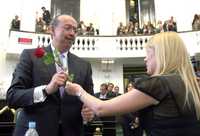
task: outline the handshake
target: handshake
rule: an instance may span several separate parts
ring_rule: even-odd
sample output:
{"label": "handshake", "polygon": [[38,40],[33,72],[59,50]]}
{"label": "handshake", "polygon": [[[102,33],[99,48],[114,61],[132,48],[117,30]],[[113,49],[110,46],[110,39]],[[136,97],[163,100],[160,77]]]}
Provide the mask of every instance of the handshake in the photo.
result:
{"label": "handshake", "polygon": [[[59,91],[59,87],[63,87],[64,91],[70,95],[77,96],[78,96],[80,100],[81,98],[84,94],[87,94],[85,90],[78,84],[74,83],[72,83],[74,77],[73,75],[69,75],[65,72],[64,71],[60,71],[60,72],[54,74],[50,82],[46,87],[46,94],[49,95],[55,93],[58,89]],[[88,122],[89,121],[93,120],[93,119],[95,115],[93,111],[85,105],[83,105],[81,112],[82,118],[83,116],[84,124]]]}
{"label": "handshake", "polygon": [[55,73],[52,78],[50,82],[46,87],[45,89],[48,96],[49,95],[55,93],[60,87],[64,87],[65,89],[63,90],[67,93],[71,95],[78,96],[80,97],[83,93],[84,92],[85,92],[81,86],[75,83],[72,83],[72,82],[74,79],[74,74],[69,74],[63,71],[62,71]]}

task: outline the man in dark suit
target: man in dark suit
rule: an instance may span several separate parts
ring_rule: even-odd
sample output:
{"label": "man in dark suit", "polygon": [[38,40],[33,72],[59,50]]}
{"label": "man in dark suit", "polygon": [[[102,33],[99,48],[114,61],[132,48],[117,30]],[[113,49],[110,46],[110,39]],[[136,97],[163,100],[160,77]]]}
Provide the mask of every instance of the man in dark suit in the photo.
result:
{"label": "man in dark suit", "polygon": [[68,75],[73,74],[74,76],[73,82],[80,84],[81,86],[91,94],[93,94],[93,89],[92,72],[91,65],[87,62],[73,54],[69,52],[71,46],[75,39],[76,35],[77,22],[73,17],[66,15],[59,15],[52,21],[51,26],[51,30],[52,42],[49,46],[44,48],[46,53],[50,53],[55,55],[54,51],[56,49],[66,57],[61,61],[66,61],[69,70],[69,74],[67,74],[63,71],[57,72],[58,70],[57,65],[54,63],[48,65],[44,63],[43,59],[39,59],[34,55],[35,49],[28,49],[23,51],[20,58],[20,61],[15,70],[13,76],[12,82],[7,92],[7,100],[10,107],[19,108],[23,108],[19,115],[16,122],[16,126],[14,132],[14,136],[24,136],[25,132],[28,128],[28,121],[36,121],[36,128],[40,136],[80,136],[83,122],[81,114],[81,109],[83,115],[85,112],[86,119],[92,115],[91,111],[83,106],[80,100],[76,97],[68,95],[65,91],[63,95],[60,94],[60,88],[64,86],[66,81],[69,77]]}
{"label": "man in dark suit", "polygon": [[100,92],[95,93],[94,96],[100,99],[106,99],[104,100],[112,98],[113,96],[109,94],[107,88],[108,90],[108,85],[106,83],[102,83],[100,86]]}
{"label": "man in dark suit", "polygon": [[119,93],[119,86],[116,85],[113,90],[113,92],[115,96],[115,97],[121,95],[121,93]]}

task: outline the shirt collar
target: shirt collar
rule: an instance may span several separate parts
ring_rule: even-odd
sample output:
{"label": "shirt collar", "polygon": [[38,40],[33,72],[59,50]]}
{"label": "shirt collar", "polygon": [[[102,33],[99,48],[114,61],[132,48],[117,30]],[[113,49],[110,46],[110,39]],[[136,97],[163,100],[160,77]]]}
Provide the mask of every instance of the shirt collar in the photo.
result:
{"label": "shirt collar", "polygon": [[[53,44],[50,45],[54,56],[55,56],[54,52],[55,50],[55,46],[54,48]],[[64,55],[66,58],[68,54],[68,51],[61,54]]]}

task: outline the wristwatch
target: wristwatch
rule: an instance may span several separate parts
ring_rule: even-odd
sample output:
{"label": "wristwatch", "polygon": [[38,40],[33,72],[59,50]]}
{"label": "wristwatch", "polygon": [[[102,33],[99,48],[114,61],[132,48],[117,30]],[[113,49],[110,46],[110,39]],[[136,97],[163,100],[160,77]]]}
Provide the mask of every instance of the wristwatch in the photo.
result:
{"label": "wristwatch", "polygon": [[46,90],[46,88],[44,88],[43,90],[42,88],[43,95],[46,97],[49,95]]}

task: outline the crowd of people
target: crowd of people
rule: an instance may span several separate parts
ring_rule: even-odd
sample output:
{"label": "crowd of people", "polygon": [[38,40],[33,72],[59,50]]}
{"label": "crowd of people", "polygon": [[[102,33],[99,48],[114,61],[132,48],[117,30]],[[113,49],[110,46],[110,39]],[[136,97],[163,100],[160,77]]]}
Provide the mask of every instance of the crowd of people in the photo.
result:
{"label": "crowd of people", "polygon": [[89,23],[89,26],[85,25],[84,21],[80,21],[78,24],[77,31],[77,35],[86,35],[90,36],[99,35],[99,29],[95,29],[93,25],[93,23]]}
{"label": "crowd of people", "polygon": [[[177,32],[177,24],[172,15],[169,20],[164,21],[164,23],[160,20],[158,20],[156,24],[153,24],[149,21],[146,23],[141,27],[138,20],[131,20],[127,25],[123,25],[122,21],[121,23],[120,21],[118,28],[117,26],[117,30],[116,34],[119,36],[128,35],[150,35],[162,32],[170,31],[174,31]],[[35,31],[38,33],[49,33],[49,24],[51,20],[51,15],[49,9],[48,11],[45,7],[41,7],[42,11],[43,11],[42,16],[38,16],[37,14],[36,21],[36,27]],[[80,21],[78,24],[77,31],[77,35],[84,35],[91,36],[98,35],[100,34],[99,29],[95,28],[94,29],[93,23],[89,23],[87,26],[84,22],[85,21]],[[192,23],[192,30],[200,30],[200,15],[196,14],[195,13]],[[12,19],[11,26],[11,30],[14,30],[19,31],[20,29],[20,22],[21,22],[18,15],[17,14],[13,20]]]}
{"label": "crowd of people", "polygon": [[[121,126],[123,134],[123,136],[142,136],[143,132],[140,125],[139,114],[137,113],[129,113],[127,114],[123,114],[119,116],[116,116],[116,120],[119,125]],[[102,100],[108,100],[116,97],[122,95],[122,93],[120,93],[120,90],[118,85],[114,85],[114,84],[110,82],[108,83],[102,83],[100,86],[100,91],[94,94],[95,97]],[[134,88],[134,82],[132,81],[130,81],[126,86],[125,90],[123,90],[123,93],[126,93],[130,91]],[[96,119],[99,121],[99,118]]]}
{"label": "crowd of people", "polygon": [[156,25],[153,25],[150,21],[145,24],[141,27],[139,25],[139,21],[130,21],[128,25],[124,26],[122,22],[120,22],[118,27],[117,30],[117,35],[121,36],[122,35],[150,35],[162,32],[170,31],[174,31],[177,32],[177,26],[176,21],[175,21],[173,16],[172,15],[170,19],[165,21],[164,24],[159,20]]}

